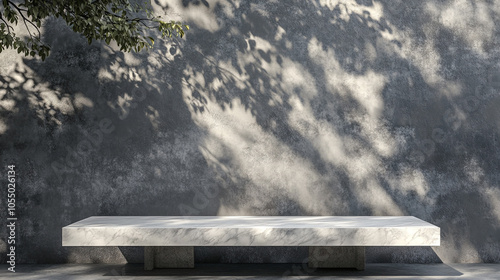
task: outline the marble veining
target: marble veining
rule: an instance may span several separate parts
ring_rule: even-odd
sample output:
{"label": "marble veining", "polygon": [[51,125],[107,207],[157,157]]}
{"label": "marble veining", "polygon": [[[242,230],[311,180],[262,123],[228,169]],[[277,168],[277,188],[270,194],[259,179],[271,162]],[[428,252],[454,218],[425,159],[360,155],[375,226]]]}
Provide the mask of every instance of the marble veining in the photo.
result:
{"label": "marble veining", "polygon": [[440,229],[436,226],[411,216],[256,216],[92,216],[62,228],[62,240],[63,246],[440,246]]}

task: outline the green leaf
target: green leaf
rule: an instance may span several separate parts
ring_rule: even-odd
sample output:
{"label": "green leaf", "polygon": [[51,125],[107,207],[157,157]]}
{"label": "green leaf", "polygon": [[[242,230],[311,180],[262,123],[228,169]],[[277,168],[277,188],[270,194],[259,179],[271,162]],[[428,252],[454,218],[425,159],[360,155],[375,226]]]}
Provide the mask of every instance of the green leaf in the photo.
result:
{"label": "green leaf", "polygon": [[[0,50],[12,47],[19,53],[33,56],[37,55],[43,60],[47,57],[50,51],[50,46],[44,45],[37,36],[36,28],[41,28],[43,20],[52,16],[64,20],[73,31],[82,34],[87,40],[90,45],[93,40],[102,40],[109,45],[114,40],[122,51],[139,51],[144,48],[150,48],[154,46],[155,42],[154,36],[143,36],[156,28],[163,38],[172,37],[173,34],[182,38],[185,34],[185,30],[189,30],[189,26],[176,21],[162,21],[159,16],[155,16],[148,0],[144,3],[128,0],[102,0],[98,1],[92,0],[71,1],[65,0],[52,0],[48,6],[48,1],[36,0],[14,1],[2,0],[3,9],[0,13],[7,23],[0,22]],[[14,5],[28,10],[24,15],[31,22],[27,24],[29,31],[25,34],[35,34],[25,38],[17,37],[11,30],[11,26],[19,23],[19,15]]]}

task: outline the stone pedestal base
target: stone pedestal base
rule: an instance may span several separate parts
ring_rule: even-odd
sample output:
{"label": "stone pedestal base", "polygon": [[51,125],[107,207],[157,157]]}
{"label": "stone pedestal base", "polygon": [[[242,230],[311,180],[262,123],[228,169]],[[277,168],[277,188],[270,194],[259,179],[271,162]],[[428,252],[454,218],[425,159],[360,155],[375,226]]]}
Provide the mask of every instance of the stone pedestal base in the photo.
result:
{"label": "stone pedestal base", "polygon": [[144,270],[151,270],[154,268],[194,268],[194,247],[184,246],[146,246],[144,249]]}
{"label": "stone pedestal base", "polygon": [[309,259],[308,266],[312,268],[355,268],[358,270],[365,270],[365,248],[356,246],[334,247],[327,247],[319,246],[315,247],[311,246],[309,249]]}

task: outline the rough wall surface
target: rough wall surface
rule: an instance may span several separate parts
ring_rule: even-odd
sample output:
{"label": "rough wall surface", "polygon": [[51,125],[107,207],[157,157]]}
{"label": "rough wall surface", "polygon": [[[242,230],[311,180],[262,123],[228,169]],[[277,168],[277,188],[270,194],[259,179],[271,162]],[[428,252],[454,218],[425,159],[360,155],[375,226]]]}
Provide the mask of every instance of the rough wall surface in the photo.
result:
{"label": "rough wall surface", "polygon": [[[6,221],[7,164],[17,165],[18,263],[89,262],[142,262],[141,248],[73,248],[61,246],[61,227],[92,215],[412,215],[442,227],[442,242],[439,248],[367,248],[368,262],[500,262],[500,1],[193,1],[152,1],[157,13],[187,22],[192,27],[185,39],[158,42],[150,52],[123,53],[97,42],[90,45],[58,20],[48,20],[43,29],[45,40],[52,45],[52,54],[45,62],[17,55],[13,50],[0,53],[0,151],[2,176],[0,221]],[[197,262],[300,262],[306,257],[306,248],[196,248]],[[6,262],[7,227],[0,227],[0,262]]]}

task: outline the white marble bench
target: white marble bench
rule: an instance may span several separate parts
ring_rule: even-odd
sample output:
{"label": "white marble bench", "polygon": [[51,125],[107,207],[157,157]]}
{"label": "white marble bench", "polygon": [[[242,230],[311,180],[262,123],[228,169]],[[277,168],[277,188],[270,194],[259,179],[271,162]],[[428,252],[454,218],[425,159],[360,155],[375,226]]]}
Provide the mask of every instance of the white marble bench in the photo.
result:
{"label": "white marble bench", "polygon": [[183,268],[194,267],[194,246],[309,246],[309,267],[350,267],[363,271],[365,263],[365,246],[440,246],[440,228],[412,216],[243,216],[93,216],[62,228],[62,246],[145,246],[145,269],[162,268]]}

